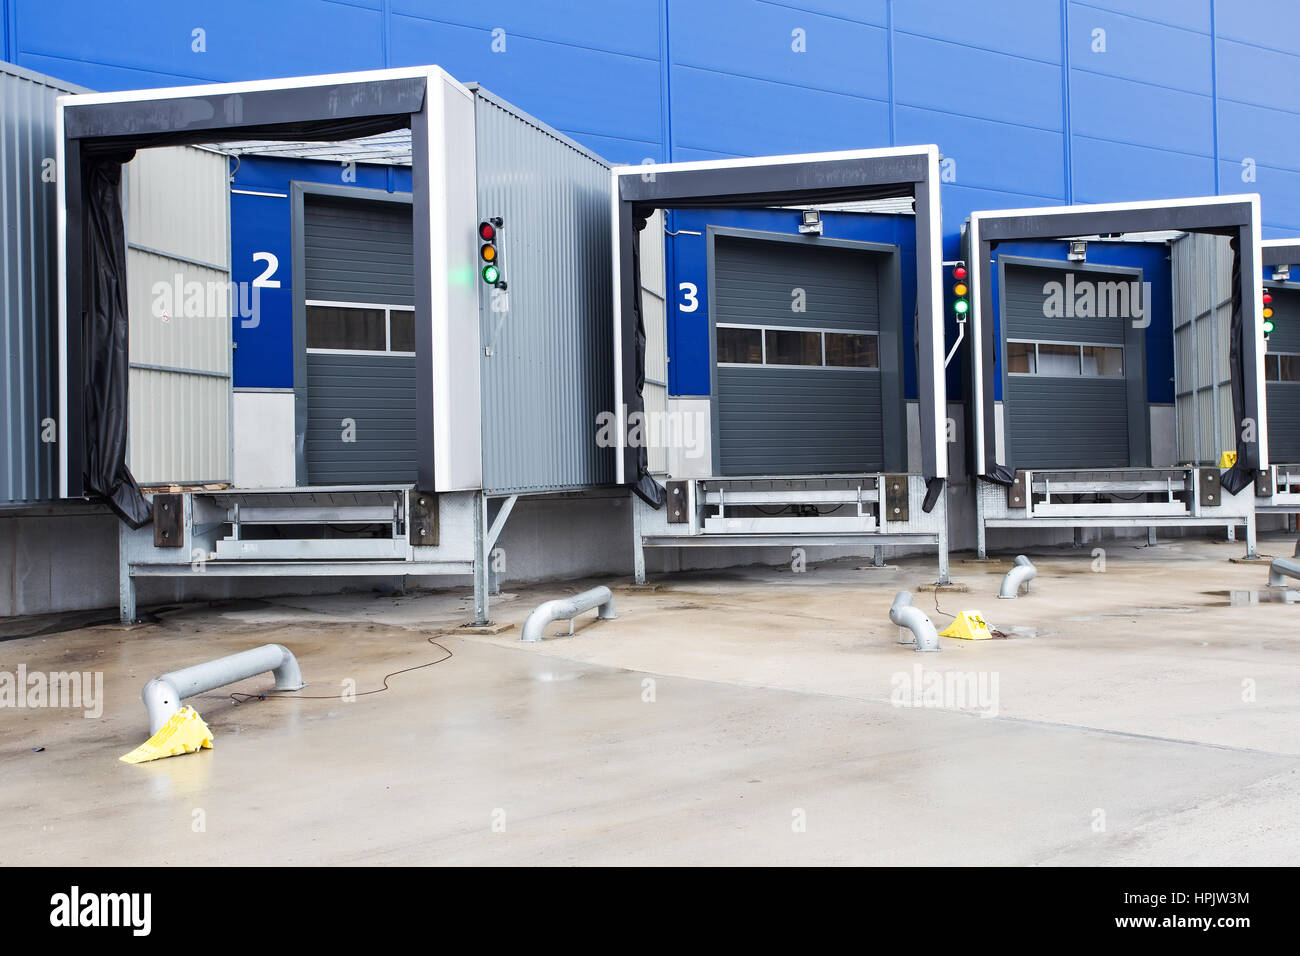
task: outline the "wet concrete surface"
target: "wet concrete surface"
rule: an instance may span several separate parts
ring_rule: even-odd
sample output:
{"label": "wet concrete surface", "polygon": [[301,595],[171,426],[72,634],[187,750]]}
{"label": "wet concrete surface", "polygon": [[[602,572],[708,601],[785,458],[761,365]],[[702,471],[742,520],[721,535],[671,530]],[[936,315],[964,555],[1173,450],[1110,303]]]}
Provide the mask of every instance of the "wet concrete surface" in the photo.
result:
{"label": "wet concrete surface", "polygon": [[[518,627],[536,603],[604,581],[565,582],[502,596],[492,618],[514,626],[496,635],[452,634],[470,615],[465,592],[336,595],[162,609],[154,622],[127,629],[93,624],[66,631],[9,620],[0,630],[0,671],[103,673],[103,714],[92,719],[68,708],[0,708],[0,864],[684,864],[699,863],[1284,864],[1300,859],[1300,604],[1229,602],[1226,592],[1264,590],[1267,567],[1229,562],[1241,547],[1186,540],[1151,548],[1108,542],[1102,572],[1090,547],[1031,552],[1040,573],[1029,594],[1010,602],[995,597],[1010,560],[953,565],[969,593],[918,594],[917,602],[942,630],[951,612],[976,608],[1008,638],[977,643],[943,639],[942,653],[920,655],[901,645],[886,612],[895,592],[934,579],[931,562],[904,558],[878,570],[855,560],[808,566],[806,573],[758,568],[659,577],[657,590],[615,590],[618,621],[579,617],[577,634],[523,646]],[[297,699],[232,701],[230,692],[260,694],[272,686],[268,674],[190,700],[215,733],[215,749],[134,767],[117,761],[148,734],[140,688],[155,674],[267,642],[285,643],[297,654],[309,685]],[[442,658],[430,638],[455,655],[448,661],[392,677],[389,690],[371,695],[388,673]],[[937,678],[948,690],[928,699],[918,688]],[[1289,555],[1293,539],[1280,538],[1261,549]]]}

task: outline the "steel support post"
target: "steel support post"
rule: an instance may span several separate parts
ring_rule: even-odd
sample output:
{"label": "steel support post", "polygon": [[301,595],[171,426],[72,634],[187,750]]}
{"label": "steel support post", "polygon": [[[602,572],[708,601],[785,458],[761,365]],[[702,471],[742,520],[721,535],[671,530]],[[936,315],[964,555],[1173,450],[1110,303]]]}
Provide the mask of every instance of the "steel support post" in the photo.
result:
{"label": "steel support post", "polygon": [[490,555],[488,549],[487,518],[487,496],[481,492],[476,492],[474,498],[474,531],[475,555],[473,568],[474,590],[474,625],[485,625],[489,622],[489,589],[488,574]]}
{"label": "steel support post", "polygon": [[948,500],[946,482],[945,487],[939,498],[938,506],[942,512],[939,523],[938,540],[938,585],[950,585],[950,573],[948,549],[949,545],[948,510]]}
{"label": "steel support post", "polygon": [[641,528],[641,519],[640,514],[641,504],[634,493],[629,493],[629,500],[632,511],[632,529],[634,572],[634,582],[638,585],[644,585],[646,581],[645,552]]}

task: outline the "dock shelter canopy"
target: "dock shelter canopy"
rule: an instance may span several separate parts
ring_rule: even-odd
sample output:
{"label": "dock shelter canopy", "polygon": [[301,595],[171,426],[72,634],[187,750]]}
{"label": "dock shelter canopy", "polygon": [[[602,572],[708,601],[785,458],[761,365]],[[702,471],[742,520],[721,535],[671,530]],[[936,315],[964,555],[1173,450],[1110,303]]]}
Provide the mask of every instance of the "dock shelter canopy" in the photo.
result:
{"label": "dock shelter canopy", "polygon": [[[128,400],[128,331],[125,234],[121,197],[122,167],[141,149],[240,140],[315,142],[348,140],[404,128],[412,128],[417,256],[426,274],[430,268],[428,110],[430,78],[446,75],[434,67],[116,93],[61,97],[61,241],[64,258],[61,280],[61,489],[64,496],[101,495],[132,528],[149,522],[151,512],[127,464]],[[430,282],[416,282],[416,312],[431,313]]]}

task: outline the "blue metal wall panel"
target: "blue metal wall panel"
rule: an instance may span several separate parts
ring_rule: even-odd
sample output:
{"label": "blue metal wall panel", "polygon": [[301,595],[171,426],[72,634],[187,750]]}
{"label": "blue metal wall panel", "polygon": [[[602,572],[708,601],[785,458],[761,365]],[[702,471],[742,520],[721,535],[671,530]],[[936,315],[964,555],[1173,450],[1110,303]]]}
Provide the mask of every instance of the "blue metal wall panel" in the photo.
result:
{"label": "blue metal wall panel", "polygon": [[[1280,109],[1223,101],[1219,105],[1220,157],[1236,163],[1239,168],[1243,159],[1250,158],[1256,165],[1283,169],[1300,170],[1300,114]],[[1241,179],[1242,168],[1238,169],[1224,181],[1224,186],[1232,186],[1234,180],[1240,184],[1243,191],[1253,185]]]}
{"label": "blue metal wall panel", "polygon": [[1212,95],[1211,42],[1208,34],[1155,22],[1141,17],[1103,11],[1090,4],[1071,2],[1069,25],[1070,61],[1071,69],[1093,72],[1208,95]]}
{"label": "blue metal wall panel", "polygon": [[[379,10],[325,0],[278,0],[274,3],[233,3],[192,6],[136,0],[107,3],[79,0],[54,5],[42,0],[11,0],[17,4],[19,65],[33,56],[65,78],[102,90],[338,72],[373,68],[381,51],[382,17]],[[201,51],[192,31],[203,30]]]}
{"label": "blue metal wall panel", "polygon": [[1061,61],[1060,5],[1042,0],[1004,0],[997,4],[997,16],[990,15],[990,5],[961,0],[927,0],[922,2],[895,3],[893,14],[893,28],[897,32],[936,39],[1056,64]]}
{"label": "blue metal wall panel", "polygon": [[[480,82],[492,92],[586,145],[587,134],[606,138],[604,154],[613,161],[636,162],[658,153],[654,147],[662,141],[660,66],[654,53],[650,58],[533,37],[510,27],[511,19],[495,9],[493,23],[505,30],[503,52],[494,54],[492,29],[451,24],[438,20],[394,14],[389,66],[437,63],[459,80]],[[609,156],[610,141],[625,141],[625,146]]]}
{"label": "blue metal wall panel", "polygon": [[1071,115],[1073,132],[1093,138],[1209,157],[1214,153],[1212,97],[1072,69],[1071,82]]}
{"label": "blue metal wall panel", "polygon": [[[949,171],[955,183],[1037,198],[1025,205],[1058,204],[1064,200],[1064,139],[1058,132],[899,105],[896,111],[896,139],[901,143],[940,143],[943,155],[955,161]],[[997,153],[980,147],[987,142],[1003,143],[1003,150]],[[949,198],[945,193],[940,200],[946,207]]]}
{"label": "blue metal wall panel", "polygon": [[[1300,56],[1300,33],[1294,29],[1296,7],[1293,0],[1252,0],[1229,2],[1218,1],[1215,12],[1216,28],[1218,36]],[[1169,3],[1180,3],[1180,0],[1168,0]]]}
{"label": "blue metal wall panel", "polygon": [[752,0],[716,0],[688,7],[672,6],[673,23],[684,20],[683,28],[673,31],[672,55],[673,65],[770,81],[792,86],[888,101],[888,34],[879,27],[813,14],[803,9]]}
{"label": "blue metal wall panel", "polygon": [[[783,154],[889,145],[889,106],[884,102],[686,67],[674,67],[672,74],[674,97],[674,159],[678,158],[677,146],[743,155]],[[719,103],[753,103],[749,108],[719,109]],[[798,117],[824,117],[827,121],[814,123],[799,121]],[[772,116],[786,117],[785,122],[773,123]]]}
{"label": "blue metal wall panel", "polygon": [[[655,60],[658,56],[659,0],[621,0],[616,5],[604,0],[561,0],[557,2],[496,2],[489,4],[450,4],[425,0],[391,0],[390,6],[395,15],[459,25],[490,34],[495,28],[505,31],[507,53],[510,39],[516,37],[553,42],[571,47],[595,49]],[[491,43],[485,42],[483,46],[486,52]]]}
{"label": "blue metal wall panel", "polygon": [[1080,203],[1132,201],[1198,196],[1215,193],[1214,159],[1157,149],[1110,142],[1076,134],[1073,138],[1072,160],[1073,178],[1073,200]]}
{"label": "blue metal wall panel", "polygon": [[[1300,113],[1300,35],[1289,29],[1290,0],[1027,0],[718,0],[633,0],[613,5],[595,0],[502,0],[484,8],[419,0],[292,0],[270,5],[241,0],[198,12],[133,0],[107,6],[97,0],[65,0],[56,10],[39,0],[11,0],[5,47],[18,64],[102,90],[438,62],[461,79],[478,81],[614,162],[684,159],[935,141],[958,162],[957,185],[1044,199],[1105,201],[1151,195],[1251,188],[1219,161],[1249,157],[1274,169],[1300,169],[1291,146]],[[1300,231],[1289,195],[1292,178],[1260,171],[1267,222]],[[946,245],[955,243],[956,228],[973,206],[945,211]],[[790,49],[793,29],[805,30],[807,53]],[[194,52],[191,30],[205,29],[206,52]],[[944,196],[950,203],[983,194],[954,188]],[[1106,30],[1106,52],[1093,52],[1096,29]],[[1171,153],[1166,168],[1141,148]],[[1246,104],[1271,109],[1268,115],[1240,111]]]}
{"label": "blue metal wall panel", "polygon": [[1059,65],[898,32],[894,42],[894,94],[897,104],[923,107],[1047,130],[1061,130],[1063,126],[1062,88]]}
{"label": "blue metal wall panel", "polygon": [[[1218,63],[1218,92],[1222,100],[1266,106],[1284,107],[1290,105],[1300,110],[1300,55],[1256,45],[1220,38],[1216,46],[1216,56]],[[1276,35],[1281,36],[1288,32],[1287,28],[1276,29]]]}
{"label": "blue metal wall panel", "polygon": [[[1084,5],[1105,9],[1151,21],[1208,33],[1210,29],[1212,0],[1086,0]],[[1255,0],[1254,4],[1242,4],[1243,8],[1258,4],[1259,0]],[[1275,0],[1283,4],[1289,0]],[[1220,8],[1226,5],[1220,1]]]}

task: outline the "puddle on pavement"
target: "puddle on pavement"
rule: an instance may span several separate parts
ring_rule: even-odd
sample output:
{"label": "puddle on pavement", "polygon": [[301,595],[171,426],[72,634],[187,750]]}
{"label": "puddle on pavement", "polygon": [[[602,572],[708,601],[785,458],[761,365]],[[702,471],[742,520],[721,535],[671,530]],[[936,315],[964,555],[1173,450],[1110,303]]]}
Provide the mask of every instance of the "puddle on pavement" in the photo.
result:
{"label": "puddle on pavement", "polygon": [[1262,589],[1239,589],[1207,591],[1202,593],[1221,599],[1206,605],[1216,607],[1245,607],[1271,603],[1284,604],[1292,604],[1300,602],[1300,590],[1285,588],[1266,588]]}
{"label": "puddle on pavement", "polygon": [[1090,615],[1075,616],[1063,618],[1064,622],[1083,623],[1094,622],[1106,619],[1135,617],[1150,614],[1190,614],[1195,613],[1212,604],[1196,606],[1139,607]]}

